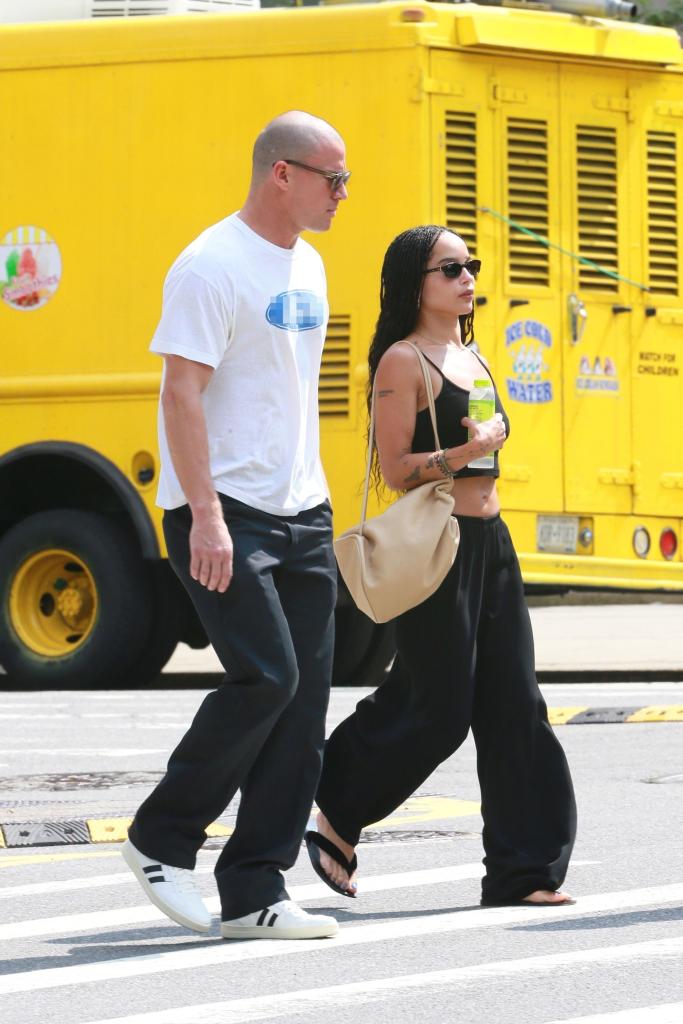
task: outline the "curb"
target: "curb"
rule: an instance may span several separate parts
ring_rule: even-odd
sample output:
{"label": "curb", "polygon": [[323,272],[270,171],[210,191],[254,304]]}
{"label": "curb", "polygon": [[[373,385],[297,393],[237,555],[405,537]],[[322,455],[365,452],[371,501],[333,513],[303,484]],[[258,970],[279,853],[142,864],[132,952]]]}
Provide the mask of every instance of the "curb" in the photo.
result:
{"label": "curb", "polygon": [[[31,823],[16,823],[0,824],[0,849],[11,849],[25,847],[92,844],[105,843],[121,843],[127,839],[128,829],[133,822],[132,818],[85,819]],[[226,837],[232,834],[233,828],[218,823],[214,823],[206,828],[207,837]]]}

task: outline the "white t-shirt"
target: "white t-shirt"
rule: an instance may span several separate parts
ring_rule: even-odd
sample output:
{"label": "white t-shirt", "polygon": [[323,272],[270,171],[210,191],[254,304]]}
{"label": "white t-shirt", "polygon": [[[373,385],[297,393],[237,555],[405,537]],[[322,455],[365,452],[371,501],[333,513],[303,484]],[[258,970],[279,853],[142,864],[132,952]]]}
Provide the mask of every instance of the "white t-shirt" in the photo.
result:
{"label": "white t-shirt", "polygon": [[[285,249],[264,240],[234,214],[200,234],[175,260],[164,283],[162,314],[150,348],[154,353],[179,355],[215,368],[202,399],[208,433],[211,474],[217,491],[268,513],[290,516],[314,507],[329,497],[319,455],[318,378],[328,316],[325,273],[320,255],[300,238],[292,249]],[[161,403],[159,407],[159,437],[161,464],[157,503],[167,510],[187,503],[169,455]]]}

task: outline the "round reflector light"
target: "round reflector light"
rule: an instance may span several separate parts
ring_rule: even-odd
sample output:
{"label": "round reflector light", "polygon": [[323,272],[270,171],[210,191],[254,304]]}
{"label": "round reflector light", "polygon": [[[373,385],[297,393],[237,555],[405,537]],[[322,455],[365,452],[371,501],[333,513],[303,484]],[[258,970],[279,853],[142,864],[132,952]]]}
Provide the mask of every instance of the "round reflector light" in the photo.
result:
{"label": "round reflector light", "polygon": [[660,550],[664,558],[671,560],[675,556],[678,544],[676,533],[671,527],[664,529],[660,536]]}
{"label": "round reflector light", "polygon": [[645,558],[649,552],[650,548],[650,537],[646,528],[642,527],[639,527],[635,529],[633,536],[633,547],[637,556],[641,558]]}

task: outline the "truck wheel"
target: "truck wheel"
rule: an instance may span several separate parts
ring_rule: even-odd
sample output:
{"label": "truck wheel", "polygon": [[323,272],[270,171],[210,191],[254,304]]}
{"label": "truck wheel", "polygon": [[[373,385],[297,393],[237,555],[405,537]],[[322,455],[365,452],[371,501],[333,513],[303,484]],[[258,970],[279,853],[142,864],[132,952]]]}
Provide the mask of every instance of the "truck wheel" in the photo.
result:
{"label": "truck wheel", "polygon": [[152,588],[146,566],[133,541],[117,524],[99,514],[69,509],[61,509],[34,514],[8,531],[0,540],[0,661],[10,680],[39,687],[89,687],[126,685],[151,631]]}
{"label": "truck wheel", "polygon": [[384,681],[395,653],[395,639],[393,623],[376,624],[356,608],[350,599],[337,607],[335,617],[335,649],[333,669],[333,686],[359,686],[376,687]]}
{"label": "truck wheel", "polygon": [[[152,597],[148,612],[150,627],[143,651],[133,668],[125,685],[145,685],[155,681],[174,652],[183,631],[186,617],[186,607],[189,600],[168,561],[159,561],[148,565]],[[166,678],[169,685],[173,683],[173,675]]]}

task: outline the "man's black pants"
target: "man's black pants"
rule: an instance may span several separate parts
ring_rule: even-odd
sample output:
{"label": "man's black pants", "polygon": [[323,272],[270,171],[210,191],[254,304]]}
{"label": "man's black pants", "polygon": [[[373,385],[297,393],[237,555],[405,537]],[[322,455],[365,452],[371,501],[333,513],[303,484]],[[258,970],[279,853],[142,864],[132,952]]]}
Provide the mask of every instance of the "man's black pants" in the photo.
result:
{"label": "man's black pants", "polygon": [[320,774],[333,651],[336,568],[332,546],[331,511],[328,503],[288,518],[264,513],[221,495],[224,514],[234,543],[234,575],[226,593],[210,592],[189,576],[191,515],[188,505],[164,514],[164,530],[170,561],[186,588],[226,673],[223,684],[204,699],[189,729],[170,757],[166,775],[139,809],[129,832],[132,843],[147,856],[181,868],[194,868],[198,850],[206,838],[205,830],[224,810],[239,788],[242,795],[235,829],[219,858],[215,870],[224,920],[246,915],[287,897],[282,871],[292,866],[297,857]]}
{"label": "man's black pants", "polygon": [[551,728],[535,676],[533,639],[518,562],[507,528],[499,516],[487,520],[460,516],[461,542],[455,564],[436,594],[396,620],[398,655],[388,679],[334,730],[327,743],[317,804],[343,840],[356,845],[362,828],[387,816],[423,783],[433,770],[463,743],[471,726],[477,749],[477,767],[481,790],[486,873],[482,885],[482,899],[487,902],[519,900],[537,889],[557,889],[564,880],[575,836],[576,812],[572,784],[564,753]]}

